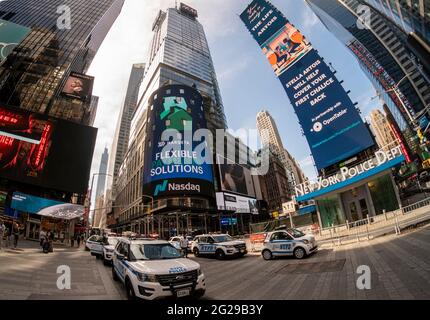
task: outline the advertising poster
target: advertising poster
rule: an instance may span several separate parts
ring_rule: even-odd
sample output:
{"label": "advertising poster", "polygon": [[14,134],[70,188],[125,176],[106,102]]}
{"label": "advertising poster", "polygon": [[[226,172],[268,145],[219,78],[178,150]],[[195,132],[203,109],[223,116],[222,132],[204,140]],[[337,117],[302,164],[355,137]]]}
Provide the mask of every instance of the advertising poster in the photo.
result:
{"label": "advertising poster", "polygon": [[14,192],[12,197],[11,208],[17,210],[28,213],[37,213],[42,209],[54,206],[59,205],[65,204],[66,203],[35,196],[29,195],[22,193],[18,192]]}
{"label": "advertising poster", "polygon": [[8,21],[0,19],[0,65],[5,61],[9,54],[11,54],[15,47],[19,45],[30,33],[31,29]]}
{"label": "advertising poster", "polygon": [[369,130],[361,118],[351,99],[328,66],[299,31],[284,17],[282,13],[266,0],[254,0],[240,16],[243,21],[264,52],[285,90],[298,118],[312,153],[316,167],[320,170],[343,160],[373,146],[375,143]]}
{"label": "advertising poster", "polygon": [[255,195],[253,184],[252,176],[250,170],[238,164],[219,163],[219,167],[221,186],[222,190],[254,197]]}
{"label": "advertising poster", "polygon": [[[97,129],[21,110],[0,106],[0,177],[29,184],[46,186],[69,192],[84,193],[87,188],[90,166],[96,138]],[[67,170],[62,169],[57,163],[63,163]]]}
{"label": "advertising poster", "polygon": [[[161,88],[155,92],[150,100],[150,111],[148,115],[147,136],[145,151],[145,160],[143,180],[144,193],[153,197],[194,195],[214,196],[213,177],[213,169],[212,164],[206,162],[206,140],[202,139],[193,139],[194,135],[198,129],[206,129],[207,125],[204,114],[202,97],[196,90],[190,87],[181,85],[169,85]],[[168,134],[169,138],[163,138],[163,134]]]}
{"label": "advertising poster", "polygon": [[254,198],[245,197],[227,193],[220,192],[216,194],[217,204],[218,210],[226,210],[233,211],[237,213],[244,213],[259,214],[257,204],[257,200]]}
{"label": "advertising poster", "polygon": [[69,76],[63,89],[62,94],[70,98],[77,99],[84,101],[88,101],[91,97],[93,88],[94,78],[90,76],[73,72],[71,72],[70,76]]}

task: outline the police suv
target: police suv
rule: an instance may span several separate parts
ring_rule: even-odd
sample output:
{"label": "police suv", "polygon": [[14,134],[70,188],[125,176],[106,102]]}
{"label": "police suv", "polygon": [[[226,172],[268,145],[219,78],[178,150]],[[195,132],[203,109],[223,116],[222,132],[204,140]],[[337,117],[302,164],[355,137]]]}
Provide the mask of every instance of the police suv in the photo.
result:
{"label": "police suv", "polygon": [[149,300],[172,296],[177,298],[191,296],[199,298],[203,296],[206,288],[205,281],[205,277],[200,268],[199,264],[191,260],[185,258],[168,242],[163,240],[143,239],[134,239],[120,238],[115,248],[112,259],[112,276],[115,281],[121,281],[125,286],[128,299],[139,298]]}
{"label": "police suv", "polygon": [[207,234],[209,235],[202,235],[196,236],[192,243],[192,251],[196,257],[203,255],[214,255],[218,259],[223,259],[228,256],[244,256],[247,252],[246,245],[244,241],[240,240],[235,240],[230,236],[226,234],[219,234],[213,235]]}
{"label": "police suv", "polygon": [[314,252],[317,251],[318,247],[314,236],[305,234],[299,230],[291,228],[292,229],[280,230],[268,233],[264,241],[264,248],[262,251],[262,255],[265,260],[270,260],[274,257],[281,256],[293,256],[298,259],[304,258]]}

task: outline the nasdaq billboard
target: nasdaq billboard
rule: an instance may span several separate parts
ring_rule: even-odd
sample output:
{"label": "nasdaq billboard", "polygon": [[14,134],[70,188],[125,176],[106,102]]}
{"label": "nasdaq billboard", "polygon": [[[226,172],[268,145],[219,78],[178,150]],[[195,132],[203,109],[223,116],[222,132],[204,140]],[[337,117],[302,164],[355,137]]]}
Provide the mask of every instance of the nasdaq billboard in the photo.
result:
{"label": "nasdaq billboard", "polygon": [[284,88],[294,109],[309,145],[318,170],[328,167],[373,146],[375,143],[368,128],[364,123],[350,98],[334,75],[334,74],[305,37],[284,17],[282,13],[266,0],[254,0],[240,16],[250,32],[258,43]]}
{"label": "nasdaq billboard", "polygon": [[212,161],[206,161],[206,157],[213,157],[208,153],[207,144],[204,138],[198,138],[198,130],[207,128],[203,107],[203,100],[198,91],[193,88],[182,85],[169,85],[161,88],[152,95],[149,102],[147,121],[144,169],[143,182],[143,193],[155,197],[195,195],[214,196],[213,173]]}

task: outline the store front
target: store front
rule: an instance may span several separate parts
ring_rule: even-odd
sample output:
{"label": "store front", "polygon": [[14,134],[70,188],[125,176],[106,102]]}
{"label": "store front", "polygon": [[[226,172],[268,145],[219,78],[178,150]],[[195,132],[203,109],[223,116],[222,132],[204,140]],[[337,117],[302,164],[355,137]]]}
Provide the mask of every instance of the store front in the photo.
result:
{"label": "store front", "polygon": [[352,168],[342,168],[338,174],[324,179],[320,179],[315,183],[308,182],[304,185],[296,187],[296,200],[299,202],[315,200],[317,208],[319,223],[322,228],[339,225],[360,220],[398,209],[401,204],[398,190],[392,175],[391,169],[401,164],[405,159],[398,149],[394,148],[383,157],[383,153],[376,154],[376,157]]}

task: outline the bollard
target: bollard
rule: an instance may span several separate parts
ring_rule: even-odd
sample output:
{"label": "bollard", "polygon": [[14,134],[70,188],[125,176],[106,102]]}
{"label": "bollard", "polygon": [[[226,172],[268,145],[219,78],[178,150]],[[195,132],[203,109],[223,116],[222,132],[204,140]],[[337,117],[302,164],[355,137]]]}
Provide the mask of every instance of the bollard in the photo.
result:
{"label": "bollard", "polygon": [[386,211],[387,210],[383,209],[383,214],[386,222],[388,220],[387,216]]}
{"label": "bollard", "polygon": [[359,242],[359,234],[357,226],[356,228],[356,232],[357,242]]}
{"label": "bollard", "polygon": [[366,225],[367,239],[368,240],[370,240],[369,232],[368,225]]}
{"label": "bollard", "polygon": [[347,229],[349,232],[350,227],[349,229],[349,223],[347,219],[346,222]]}
{"label": "bollard", "polygon": [[401,231],[400,233],[400,227],[399,225],[397,216],[395,217],[396,233],[398,235],[400,235]]}

